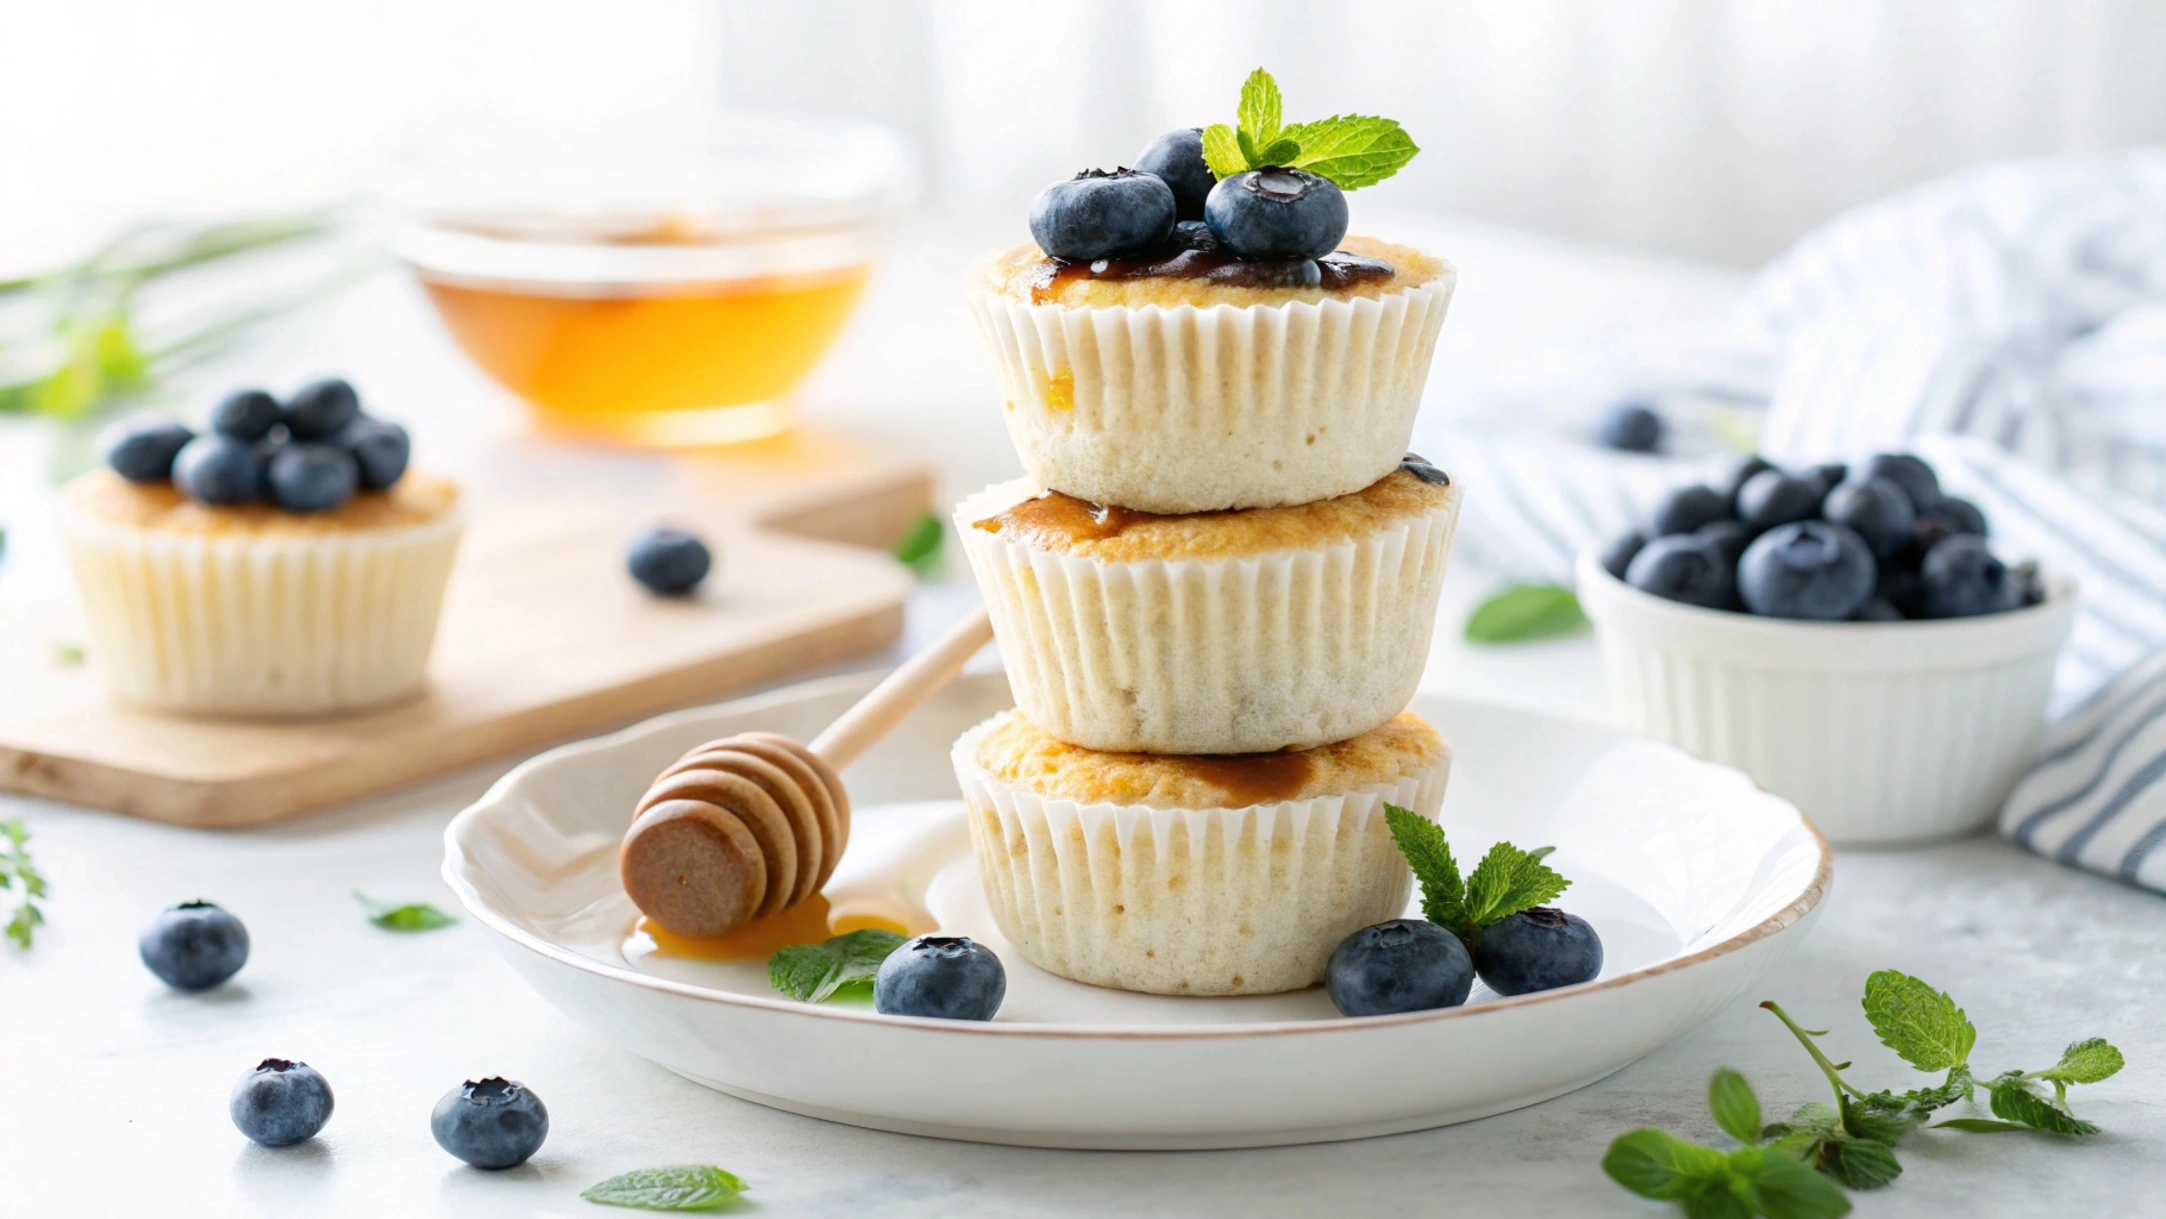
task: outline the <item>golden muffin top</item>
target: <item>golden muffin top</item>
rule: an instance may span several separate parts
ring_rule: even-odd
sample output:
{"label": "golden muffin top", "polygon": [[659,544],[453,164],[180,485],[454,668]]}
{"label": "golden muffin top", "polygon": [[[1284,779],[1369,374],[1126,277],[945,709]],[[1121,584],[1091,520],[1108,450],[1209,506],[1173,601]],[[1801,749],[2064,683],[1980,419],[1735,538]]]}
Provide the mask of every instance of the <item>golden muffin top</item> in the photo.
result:
{"label": "golden muffin top", "polygon": [[1013,709],[995,716],[976,744],[974,761],[993,776],[1048,798],[1180,809],[1230,808],[1343,794],[1417,775],[1449,757],[1448,747],[1428,722],[1406,711],[1379,727],[1354,738],[1306,750],[1235,756],[1192,756],[1099,752],[1060,742]]}
{"label": "golden muffin top", "polygon": [[170,482],[134,483],[105,468],[96,468],[71,481],[61,492],[66,503],[94,519],[112,525],[206,536],[297,539],[418,526],[442,519],[455,508],[460,491],[453,481],[411,471],[385,492],[362,492],[337,509],[318,513],[294,513],[265,503],[218,507],[203,505],[181,494]]}
{"label": "golden muffin top", "polygon": [[1454,273],[1448,263],[1414,248],[1350,234],[1339,245],[1342,252],[1391,264],[1391,275],[1364,279],[1336,288],[1253,285],[1174,275],[1145,275],[1125,278],[1057,277],[1053,272],[1061,265],[1044,255],[1035,244],[1026,243],[976,264],[969,278],[995,294],[1028,304],[1050,304],[1073,308],[1142,307],[1282,305],[1297,301],[1315,303],[1327,299],[1376,298],[1431,283]]}
{"label": "golden muffin top", "polygon": [[1217,560],[1248,557],[1279,551],[1317,548],[1358,540],[1413,517],[1457,511],[1460,492],[1455,485],[1430,483],[1401,467],[1362,490],[1344,496],[1297,505],[1181,514],[1156,514],[1090,503],[1058,492],[1046,491],[1027,478],[996,485],[964,505],[968,527],[996,534],[1036,550],[1110,562],[1161,560]]}

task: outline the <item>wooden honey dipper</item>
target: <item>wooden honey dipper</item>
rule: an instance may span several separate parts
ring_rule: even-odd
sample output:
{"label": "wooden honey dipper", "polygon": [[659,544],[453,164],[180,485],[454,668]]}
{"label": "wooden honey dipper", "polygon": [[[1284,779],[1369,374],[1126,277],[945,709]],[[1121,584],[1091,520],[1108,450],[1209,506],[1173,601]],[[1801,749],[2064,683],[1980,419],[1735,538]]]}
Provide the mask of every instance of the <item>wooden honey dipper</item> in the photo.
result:
{"label": "wooden honey dipper", "polygon": [[637,806],[620,849],[620,873],[626,893],[646,916],[670,931],[689,936],[717,936],[751,919],[779,913],[821,892],[847,846],[850,823],[849,800],[838,773],[956,675],[993,634],[987,610],[981,606],[933,644],[914,655],[806,746],[779,734],[753,731],[698,745],[661,773]]}

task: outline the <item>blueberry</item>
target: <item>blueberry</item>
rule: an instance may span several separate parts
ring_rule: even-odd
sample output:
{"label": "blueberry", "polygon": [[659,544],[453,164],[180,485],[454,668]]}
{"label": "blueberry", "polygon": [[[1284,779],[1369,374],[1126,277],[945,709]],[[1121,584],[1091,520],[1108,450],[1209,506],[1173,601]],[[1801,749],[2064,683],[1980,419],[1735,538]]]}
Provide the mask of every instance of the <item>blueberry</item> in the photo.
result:
{"label": "blueberry", "polygon": [[1928,511],[1940,498],[1937,476],[1928,464],[1913,454],[1876,454],[1866,462],[1860,476],[1866,478],[1884,478],[1897,486],[1909,497],[1915,510],[1921,515]]}
{"label": "blueberry", "polygon": [[1813,466],[1809,473],[1821,483],[1824,491],[1831,490],[1845,481],[1850,470],[1846,463],[1838,462],[1829,462]]}
{"label": "blueberry", "polygon": [[1757,474],[1777,468],[1763,458],[1755,454],[1741,459],[1728,471],[1717,487],[1729,505],[1729,511],[1734,514],[1737,497],[1744,484]]}
{"label": "blueberry", "polygon": [[1653,539],[1637,554],[1627,569],[1626,581],[1636,588],[1659,597],[1712,609],[1731,609],[1736,603],[1734,567],[1717,540],[1697,534],[1675,534]]}
{"label": "blueberry", "polygon": [[1220,253],[1224,251],[1224,247],[1210,230],[1207,224],[1200,220],[1184,220],[1177,222],[1169,239],[1173,247],[1179,250],[1192,250],[1210,253]]}
{"label": "blueberry", "polygon": [[1535,907],[1512,915],[1483,929],[1476,941],[1473,963],[1483,982],[1500,995],[1517,995],[1587,982],[1599,976],[1604,956],[1600,938],[1584,919],[1551,907]]}
{"label": "blueberry", "polygon": [[1348,209],[1342,190],[1330,180],[1300,169],[1270,168],[1234,174],[1214,185],[1206,201],[1205,218],[1212,232],[1232,251],[1244,258],[1263,259],[1321,258],[1336,249],[1348,226]]}
{"label": "blueberry", "polygon": [[205,505],[228,506],[254,502],[261,498],[264,486],[263,466],[253,445],[221,436],[207,435],[197,437],[180,450],[173,464],[173,482],[181,493]]}
{"label": "blueberry", "polygon": [[966,937],[930,935],[907,940],[883,961],[875,977],[874,1005],[883,1014],[966,1020],[991,1021],[1003,1001],[1006,987],[1005,970],[995,954]]}
{"label": "blueberry", "polygon": [[345,448],[332,444],[296,442],[277,447],[268,463],[265,475],[270,498],[277,506],[290,512],[307,513],[333,510],[349,502],[356,493],[360,475],[355,456]]}
{"label": "blueberry", "polygon": [[469,1080],[440,1098],[431,1115],[431,1131],[439,1145],[447,1152],[473,1166],[486,1169],[505,1169],[526,1162],[542,1145],[548,1133],[548,1114],[542,1102],[522,1084],[496,1076],[478,1082]]}
{"label": "blueberry", "polygon": [[168,985],[184,991],[202,991],[218,985],[233,977],[247,961],[251,940],[242,922],[215,904],[199,900],[183,903],[161,912],[138,936],[139,955],[147,968]]}
{"label": "blueberry", "polygon": [[1818,513],[1827,490],[1815,475],[1797,476],[1774,469],[1756,474],[1742,486],[1736,498],[1737,517],[1757,533],[1782,524],[1809,519]]}
{"label": "blueberry", "polygon": [[1895,555],[1911,538],[1916,526],[1916,515],[1907,494],[1895,484],[1883,478],[1867,478],[1844,481],[1828,494],[1821,509],[1824,520],[1852,529],[1863,539],[1878,558],[1886,559]]}
{"label": "blueberry", "polygon": [[2040,568],[2035,560],[2028,560],[2010,569],[2010,576],[2017,584],[2020,606],[2026,607],[2042,603],[2046,598],[2046,588]]}
{"label": "blueberry", "polygon": [[244,442],[253,442],[263,439],[282,418],[281,407],[271,395],[259,389],[242,389],[229,394],[214,407],[210,416],[210,428],[216,434]]}
{"label": "blueberry", "polygon": [[1895,563],[1883,563],[1874,600],[1884,601],[1906,619],[1923,617],[1923,577],[1917,569],[1904,567]]}
{"label": "blueberry", "polygon": [[1946,532],[1950,534],[1972,534],[1983,537],[1989,534],[1984,513],[1973,502],[1954,496],[1941,496],[1926,514],[1945,523]]}
{"label": "blueberry", "polygon": [[1708,523],[1731,516],[1730,498],[1705,485],[1690,485],[1671,491],[1657,506],[1652,521],[1652,532],[1657,537],[1691,532]]}
{"label": "blueberry", "polygon": [[627,565],[632,577],[652,592],[662,595],[687,595],[704,580],[711,570],[712,557],[708,547],[698,538],[682,530],[659,526],[636,539],[628,554]]}
{"label": "blueberry", "polygon": [[1714,542],[1726,561],[1733,566],[1756,534],[1742,522],[1734,520],[1716,520],[1708,523],[1695,530],[1693,535]]}
{"label": "blueberry", "polygon": [[1885,597],[1876,595],[1857,612],[1855,619],[1859,621],[1882,622],[1902,621],[1905,617],[1893,602]]}
{"label": "blueberry", "polygon": [[1926,555],[1921,568],[1921,616],[1932,618],[1952,618],[1995,613],[2022,607],[2027,592],[2024,581],[1993,556],[1984,538],[1974,534],[1955,534],[1936,543]]}
{"label": "blueberry", "polygon": [[1647,540],[1644,534],[1637,530],[1632,530],[1612,540],[1603,550],[1600,559],[1602,567],[1613,576],[1621,580],[1625,578],[1626,573],[1632,560],[1646,544]]}
{"label": "blueberry", "polygon": [[1740,559],[1737,570],[1737,590],[1749,611],[1768,617],[1838,621],[1853,617],[1874,594],[1878,575],[1872,552],[1858,535],[1845,527],[1821,521],[1800,521],[1780,525],[1755,540]]}
{"label": "blueberry", "polygon": [[192,430],[178,423],[165,421],[125,421],[110,428],[103,438],[104,460],[113,471],[129,481],[143,483],[166,481],[172,477],[176,456],[196,437]]}
{"label": "blueberry", "polygon": [[1605,447],[1624,452],[1652,453],[1660,448],[1665,429],[1662,418],[1647,403],[1625,402],[1614,405],[1605,414],[1598,428],[1598,438]]}
{"label": "blueberry", "polygon": [[349,383],[339,378],[328,378],[304,386],[287,401],[283,412],[284,420],[294,439],[305,441],[328,440],[361,416],[358,394]]}
{"label": "blueberry", "polygon": [[1326,987],[1334,1006],[1344,1016],[1370,1016],[1457,1006],[1465,1002],[1473,982],[1474,966],[1465,948],[1454,934],[1427,920],[1399,919],[1359,929],[1341,942],[1328,961]]}
{"label": "blueberry", "polygon": [[1173,190],[1157,175],[1124,169],[1109,173],[1097,170],[1086,171],[1069,180],[1047,186],[1035,197],[1030,214],[1030,230],[1040,249],[1053,258],[1083,262],[1143,251],[1166,243],[1177,217]]}
{"label": "blueberry", "polygon": [[229,1100],[229,1113],[238,1130],[254,1142],[273,1147],[288,1146],[312,1138],[322,1130],[332,1115],[335,1098],[324,1076],[304,1063],[269,1057],[237,1082]]}
{"label": "blueberry", "polygon": [[335,443],[350,452],[357,463],[360,486],[368,491],[383,491],[396,484],[406,471],[410,455],[410,439],[405,429],[398,424],[362,417],[338,433]]}
{"label": "blueberry", "polygon": [[1202,155],[1202,128],[1186,128],[1166,133],[1155,140],[1140,153],[1132,163],[1135,170],[1154,174],[1165,181],[1175,197],[1178,220],[1197,221],[1203,218],[1205,201],[1216,182]]}

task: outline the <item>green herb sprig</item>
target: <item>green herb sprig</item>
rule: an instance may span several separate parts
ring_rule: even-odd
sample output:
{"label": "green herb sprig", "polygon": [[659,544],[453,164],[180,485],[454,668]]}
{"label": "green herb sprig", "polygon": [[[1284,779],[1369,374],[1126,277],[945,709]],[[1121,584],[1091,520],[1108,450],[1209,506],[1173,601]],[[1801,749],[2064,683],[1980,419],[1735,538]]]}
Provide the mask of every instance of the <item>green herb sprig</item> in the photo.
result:
{"label": "green herb sprig", "polygon": [[1421,886],[1424,918],[1453,932],[1472,951],[1482,929],[1522,911],[1551,902],[1568,888],[1571,883],[1542,861],[1555,849],[1545,846],[1528,852],[1504,841],[1494,845],[1470,874],[1463,879],[1442,827],[1410,810],[1386,803],[1386,826]]}
{"label": "green herb sprig", "polygon": [[612,1177],[584,1191],[580,1197],[595,1204],[659,1211],[691,1212],[712,1210],[732,1200],[750,1187],[742,1178],[712,1165],[690,1165],[637,1170]]}
{"label": "green herb sprig", "polygon": [[456,918],[427,903],[392,904],[378,901],[357,890],[352,894],[363,908],[372,924],[383,929],[404,932],[415,932],[439,929],[457,923]]}
{"label": "green herb sprig", "polygon": [[1504,588],[1478,605],[1464,624],[1464,635],[1469,641],[1484,643],[1509,643],[1568,635],[1588,627],[1588,622],[1572,590],[1552,584],[1516,584]]}
{"label": "green herb sprig", "polygon": [[15,905],[1,933],[23,950],[31,948],[35,928],[46,921],[38,902],[48,895],[48,883],[31,858],[26,845],[30,835],[19,817],[0,821],[0,889],[17,893]]}
{"label": "green herb sprig", "polygon": [[896,558],[908,567],[921,579],[928,579],[939,573],[945,539],[944,525],[940,517],[931,511],[924,511],[914,520],[891,550]]}
{"label": "green herb sprig", "polygon": [[1308,123],[1283,124],[1281,92],[1274,78],[1260,66],[1249,75],[1241,89],[1235,125],[1215,124],[1203,129],[1202,144],[1205,163],[1217,179],[1268,167],[1300,168],[1324,177],[1348,191],[1375,184],[1392,176],[1420,151],[1398,122],[1374,116],[1338,115]]}
{"label": "green herb sprig", "polygon": [[[2033,1071],[2007,1071],[1981,1082],[1969,1064],[1977,1029],[1948,995],[1907,974],[1885,969],[1868,977],[1862,1003],[1868,1021],[1883,1044],[1918,1071],[1943,1073],[1939,1084],[1905,1090],[1862,1091],[1841,1074],[1852,1064],[1832,1062],[1817,1043],[1828,1031],[1803,1028],[1774,1001],[1761,1003],[1791,1031],[1832,1085],[1835,1103],[1807,1102],[1783,1121],[1762,1125],[1760,1104],[1741,1075],[1725,1066],[1710,1081],[1709,1102],[1718,1127],[1743,1146],[1725,1153],[1651,1128],[1634,1131],[1615,1139],[1603,1161],[1604,1170],[1624,1187],[1648,1197],[1678,1201],[1691,1217],[1728,1215],[1796,1219],[1841,1215],[1851,1207],[1837,1186],[1858,1190],[1886,1186],[1903,1172],[1893,1149],[1937,1112],[1986,1091],[1993,1118],[1961,1116],[1932,1123],[1932,1127],[1987,1134],[2028,1129],[2081,1138],[2098,1132],[2098,1126],[2074,1116],[2067,1104],[2067,1086],[2108,1079],[2125,1065],[2121,1052],[2101,1038],[2071,1044],[2053,1066]],[[1779,1160],[1806,1170],[1805,1178],[1782,1168],[1772,1188],[1764,1175]]]}
{"label": "green herb sprig", "polygon": [[769,961],[770,985],[777,991],[805,1002],[820,1002],[832,997],[869,998],[880,964],[906,941],[906,937],[885,929],[867,928],[837,936],[820,943],[787,946],[772,954]]}

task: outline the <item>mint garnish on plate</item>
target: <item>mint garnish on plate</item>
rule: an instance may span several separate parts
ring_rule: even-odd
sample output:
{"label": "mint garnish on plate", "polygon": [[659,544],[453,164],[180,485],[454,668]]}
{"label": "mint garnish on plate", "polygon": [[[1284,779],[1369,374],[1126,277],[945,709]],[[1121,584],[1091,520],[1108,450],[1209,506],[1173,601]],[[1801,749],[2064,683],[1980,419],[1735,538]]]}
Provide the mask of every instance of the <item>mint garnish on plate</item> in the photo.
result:
{"label": "mint garnish on plate", "polygon": [[742,1178],[712,1165],[685,1165],[632,1171],[610,1178],[582,1192],[581,1197],[596,1204],[660,1211],[702,1211],[717,1208],[749,1188]]}
{"label": "mint garnish on plate", "polygon": [[769,959],[769,977],[772,988],[790,997],[809,1002],[820,1002],[832,997],[869,998],[880,964],[908,938],[885,929],[867,928],[830,938],[819,944],[792,945],[778,950]]}
{"label": "mint garnish on plate", "polygon": [[1339,115],[1307,123],[1283,124],[1281,95],[1273,76],[1259,67],[1244,81],[1237,110],[1237,125],[1215,124],[1203,129],[1202,146],[1206,166],[1221,180],[1250,170],[1278,167],[1305,169],[1349,191],[1374,184],[1392,176],[1420,151],[1398,122],[1374,116]]}
{"label": "mint garnish on plate", "polygon": [[1482,928],[1556,899],[1571,883],[1542,862],[1555,848],[1544,847],[1528,852],[1506,842],[1495,843],[1470,876],[1463,878],[1441,827],[1411,810],[1386,803],[1386,825],[1421,886],[1424,917],[1457,935],[1472,953]]}

